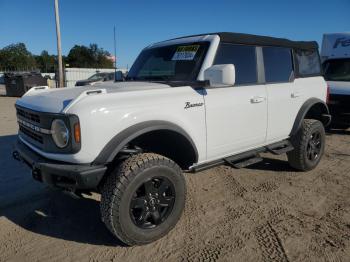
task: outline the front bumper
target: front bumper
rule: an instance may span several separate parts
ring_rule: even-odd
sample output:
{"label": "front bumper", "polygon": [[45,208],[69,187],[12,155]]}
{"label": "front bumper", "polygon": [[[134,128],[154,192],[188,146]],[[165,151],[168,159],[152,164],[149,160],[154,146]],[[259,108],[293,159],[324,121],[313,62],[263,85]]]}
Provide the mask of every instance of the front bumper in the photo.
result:
{"label": "front bumper", "polygon": [[104,175],[107,169],[107,167],[103,165],[96,166],[87,164],[83,164],[79,165],[55,161],[47,159],[37,154],[22,142],[17,139],[13,152],[13,157],[17,160],[21,161],[27,164],[32,171],[32,175],[35,180],[39,181],[52,186],[72,191],[85,189],[88,190],[96,189]]}

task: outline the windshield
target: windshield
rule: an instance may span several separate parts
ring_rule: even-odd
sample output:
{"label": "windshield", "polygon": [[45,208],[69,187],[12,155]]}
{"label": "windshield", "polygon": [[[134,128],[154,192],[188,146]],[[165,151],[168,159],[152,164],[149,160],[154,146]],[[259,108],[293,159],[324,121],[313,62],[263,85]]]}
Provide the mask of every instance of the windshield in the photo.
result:
{"label": "windshield", "polygon": [[332,60],[329,60],[325,62],[324,62],[323,66],[324,70],[325,79],[329,81],[350,81],[350,59],[336,59]]}
{"label": "windshield", "polygon": [[155,48],[145,49],[138,57],[128,73],[127,80],[138,80],[183,81],[193,81],[197,80],[197,77],[208,48],[210,42],[196,42],[196,43],[172,45]]}

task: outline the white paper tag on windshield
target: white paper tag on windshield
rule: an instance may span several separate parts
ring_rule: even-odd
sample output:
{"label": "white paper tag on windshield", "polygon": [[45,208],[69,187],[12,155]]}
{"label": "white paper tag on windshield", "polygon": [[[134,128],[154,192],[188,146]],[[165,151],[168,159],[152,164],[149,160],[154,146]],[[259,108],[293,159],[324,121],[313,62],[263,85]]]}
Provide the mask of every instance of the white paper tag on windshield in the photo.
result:
{"label": "white paper tag on windshield", "polygon": [[193,60],[199,48],[199,45],[190,45],[188,46],[178,46],[176,51],[172,58],[173,61],[189,60]]}

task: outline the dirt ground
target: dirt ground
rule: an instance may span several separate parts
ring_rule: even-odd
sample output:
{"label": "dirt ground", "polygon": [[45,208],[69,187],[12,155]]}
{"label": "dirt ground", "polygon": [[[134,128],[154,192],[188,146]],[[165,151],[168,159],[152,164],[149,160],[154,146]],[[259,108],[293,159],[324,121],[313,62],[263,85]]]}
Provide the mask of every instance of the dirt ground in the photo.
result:
{"label": "dirt ground", "polygon": [[179,223],[166,237],[149,245],[137,247],[126,247],[112,237],[101,222],[99,215],[99,195],[80,200],[73,199],[59,192],[51,190],[32,180],[28,169],[11,158],[11,147],[16,138],[17,127],[15,118],[14,105],[15,99],[0,97],[0,261],[318,261],[350,261],[350,131],[335,130],[327,135],[327,148],[324,158],[316,170],[306,173],[295,172],[287,164],[285,156],[279,157],[264,154],[264,162],[245,169],[236,169],[226,166],[222,166],[196,174],[187,174],[188,197],[185,211]]}

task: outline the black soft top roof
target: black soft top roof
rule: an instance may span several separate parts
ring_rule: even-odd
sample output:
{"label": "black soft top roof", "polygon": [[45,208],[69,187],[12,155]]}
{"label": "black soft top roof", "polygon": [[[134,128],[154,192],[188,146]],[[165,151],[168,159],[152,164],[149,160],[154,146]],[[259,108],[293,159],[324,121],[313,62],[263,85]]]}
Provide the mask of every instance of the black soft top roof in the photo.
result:
{"label": "black soft top roof", "polygon": [[[187,37],[201,36],[210,35],[219,35],[222,42],[251,45],[269,46],[273,46],[288,47],[296,49],[305,49],[307,50],[318,49],[318,45],[316,41],[294,41],[283,38],[279,38],[266,36],[262,36],[249,34],[238,33],[222,32],[214,33],[192,35]],[[184,36],[180,38],[185,38]],[[179,37],[175,39],[180,39]]]}

